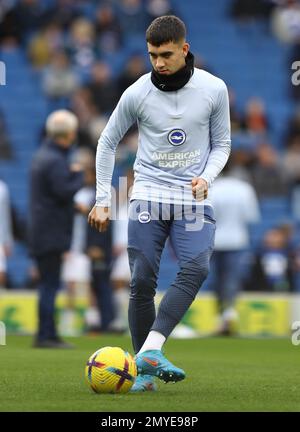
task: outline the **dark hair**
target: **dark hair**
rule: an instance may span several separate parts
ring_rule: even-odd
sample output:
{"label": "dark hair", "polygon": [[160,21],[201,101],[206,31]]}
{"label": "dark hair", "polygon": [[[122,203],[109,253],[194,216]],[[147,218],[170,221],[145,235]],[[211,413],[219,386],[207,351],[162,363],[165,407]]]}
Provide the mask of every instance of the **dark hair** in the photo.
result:
{"label": "dark hair", "polygon": [[186,29],[185,25],[183,21],[177,17],[173,15],[163,16],[157,18],[151,23],[146,32],[146,41],[152,45],[158,47],[163,44],[170,42],[178,43],[181,40],[186,38]]}

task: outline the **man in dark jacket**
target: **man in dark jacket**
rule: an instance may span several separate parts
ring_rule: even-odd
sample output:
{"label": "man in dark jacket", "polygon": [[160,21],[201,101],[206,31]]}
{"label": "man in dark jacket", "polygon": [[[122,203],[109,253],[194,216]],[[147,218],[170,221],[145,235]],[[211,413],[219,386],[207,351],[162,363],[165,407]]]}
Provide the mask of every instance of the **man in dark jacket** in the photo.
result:
{"label": "man in dark jacket", "polygon": [[68,348],[67,344],[58,337],[54,320],[54,313],[55,297],[60,285],[60,272],[63,253],[69,250],[71,240],[73,209],[73,195],[83,186],[83,176],[78,167],[69,167],[69,150],[76,137],[78,122],[74,114],[65,110],[58,110],[49,115],[46,125],[47,140],[34,156],[31,169],[29,238],[31,254],[36,260],[40,275],[39,298],[39,322],[38,333],[34,345],[35,347]]}

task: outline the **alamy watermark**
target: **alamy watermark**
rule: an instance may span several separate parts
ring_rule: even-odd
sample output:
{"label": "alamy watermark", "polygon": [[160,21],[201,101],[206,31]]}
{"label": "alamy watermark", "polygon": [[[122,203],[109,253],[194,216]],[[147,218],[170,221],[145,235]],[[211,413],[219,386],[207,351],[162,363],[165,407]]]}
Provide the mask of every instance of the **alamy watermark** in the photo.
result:
{"label": "alamy watermark", "polygon": [[294,321],[291,328],[292,330],[292,334],[291,338],[292,344],[296,346],[300,345],[300,321]]}
{"label": "alamy watermark", "polygon": [[6,327],[4,323],[5,322],[0,321],[0,346],[2,345],[6,345]]}
{"label": "alamy watermark", "polygon": [[[181,186],[176,186],[164,188],[151,185],[144,186],[143,191],[144,198],[138,198],[130,202],[130,198],[133,192],[133,186],[129,187],[127,177],[120,176],[118,188],[111,187],[109,194],[105,194],[102,198],[106,199],[106,195],[108,195],[111,208],[110,220],[137,220],[144,225],[152,220],[161,220],[168,221],[172,220],[184,222],[185,231],[198,231],[202,229],[205,223],[214,223],[214,219],[209,219],[205,214],[204,201],[202,196],[198,199],[194,200],[193,198],[191,185]],[[102,207],[101,198],[98,203],[99,207]],[[123,211],[125,206],[128,211]]]}
{"label": "alamy watermark", "polygon": [[4,62],[0,61],[0,86],[2,86],[6,85],[6,66]]}
{"label": "alamy watermark", "polygon": [[296,71],[292,74],[291,80],[293,85],[296,86],[300,85],[300,61],[296,61],[292,63],[292,65],[291,69]]}

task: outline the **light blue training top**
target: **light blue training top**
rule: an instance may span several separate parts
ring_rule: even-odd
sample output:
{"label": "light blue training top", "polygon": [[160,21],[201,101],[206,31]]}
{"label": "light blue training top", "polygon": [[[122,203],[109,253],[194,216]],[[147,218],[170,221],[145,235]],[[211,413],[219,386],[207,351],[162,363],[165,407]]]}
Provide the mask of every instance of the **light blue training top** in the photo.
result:
{"label": "light blue training top", "polygon": [[[164,92],[152,85],[150,73],[144,75],[125,91],[102,133],[98,142],[96,161],[97,179],[96,206],[111,206],[111,183],[115,160],[116,148],[130,126],[137,121],[139,132],[138,148],[134,165],[135,178],[131,198],[159,202],[179,204],[198,204],[192,195],[191,184],[192,177],[200,177],[206,180],[210,186],[221,171],[226,163],[230,153],[230,121],[228,92],[224,82],[208,72],[195,68],[193,76],[185,86],[177,91]],[[210,205],[209,197],[200,204]]]}

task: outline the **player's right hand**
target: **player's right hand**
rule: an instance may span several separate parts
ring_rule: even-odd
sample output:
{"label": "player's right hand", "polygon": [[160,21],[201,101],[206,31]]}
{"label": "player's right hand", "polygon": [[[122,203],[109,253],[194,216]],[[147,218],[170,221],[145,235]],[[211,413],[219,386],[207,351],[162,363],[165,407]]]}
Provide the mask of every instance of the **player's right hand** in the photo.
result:
{"label": "player's right hand", "polygon": [[106,231],[110,221],[111,211],[110,212],[110,207],[103,207],[97,206],[95,205],[90,212],[88,216],[88,223],[94,228],[101,232],[105,232]]}

